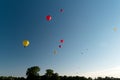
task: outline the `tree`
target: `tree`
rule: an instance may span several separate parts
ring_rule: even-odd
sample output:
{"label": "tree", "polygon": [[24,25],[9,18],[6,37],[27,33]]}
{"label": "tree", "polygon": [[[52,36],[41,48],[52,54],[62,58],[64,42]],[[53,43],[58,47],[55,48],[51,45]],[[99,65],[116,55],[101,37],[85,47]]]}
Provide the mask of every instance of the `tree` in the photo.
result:
{"label": "tree", "polygon": [[103,78],[101,77],[97,77],[97,80],[103,80]]}
{"label": "tree", "polygon": [[52,77],[52,80],[60,80],[60,78],[58,74],[59,73],[54,73]]}
{"label": "tree", "polygon": [[39,80],[40,78],[39,73],[38,73],[40,70],[39,66],[34,66],[29,68],[28,68],[26,73],[27,77],[27,80]]}
{"label": "tree", "polygon": [[92,78],[90,77],[88,77],[88,80],[92,80]]}
{"label": "tree", "polygon": [[47,68],[46,73],[45,75],[49,77],[51,77],[52,76],[54,71],[52,69],[48,69]]}

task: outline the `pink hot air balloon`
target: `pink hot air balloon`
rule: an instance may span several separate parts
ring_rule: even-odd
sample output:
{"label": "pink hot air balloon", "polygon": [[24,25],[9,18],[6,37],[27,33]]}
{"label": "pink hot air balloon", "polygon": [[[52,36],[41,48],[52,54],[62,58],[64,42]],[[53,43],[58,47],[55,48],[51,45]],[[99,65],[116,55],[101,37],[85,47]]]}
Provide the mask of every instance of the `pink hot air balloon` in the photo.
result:
{"label": "pink hot air balloon", "polygon": [[60,43],[64,43],[64,40],[62,39],[61,38]]}
{"label": "pink hot air balloon", "polygon": [[47,21],[49,21],[53,18],[49,15],[47,15],[46,18]]}

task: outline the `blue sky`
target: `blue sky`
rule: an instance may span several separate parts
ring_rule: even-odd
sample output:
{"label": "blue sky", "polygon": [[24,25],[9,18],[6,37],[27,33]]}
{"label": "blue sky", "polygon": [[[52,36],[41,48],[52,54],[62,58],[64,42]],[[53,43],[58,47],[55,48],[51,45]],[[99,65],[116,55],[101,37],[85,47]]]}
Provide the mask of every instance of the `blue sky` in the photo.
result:
{"label": "blue sky", "polygon": [[[120,57],[119,59],[120,53],[120,38],[119,34],[120,34],[119,28],[120,24],[120,9],[119,0],[73,0],[55,0],[51,1],[47,0],[22,0],[18,1],[14,0],[8,1],[10,0],[2,0],[0,3],[0,37],[1,35],[0,42],[0,75],[7,76],[25,76],[27,68],[38,65],[41,69],[40,74],[41,75],[45,74],[45,70],[50,68],[61,75],[83,75],[90,72],[94,72],[98,71],[107,70],[120,67]],[[22,41],[26,39],[30,41],[30,45],[26,48],[23,48]],[[46,21],[45,17],[48,15],[52,15],[52,21]],[[60,39],[64,39],[65,42],[62,44],[62,48],[57,47],[60,45],[59,41]],[[57,50],[57,54],[55,56],[53,52],[55,50]],[[64,12],[60,13],[60,9],[64,9]],[[116,26],[117,31],[112,30]],[[80,53],[83,52],[83,54]]]}

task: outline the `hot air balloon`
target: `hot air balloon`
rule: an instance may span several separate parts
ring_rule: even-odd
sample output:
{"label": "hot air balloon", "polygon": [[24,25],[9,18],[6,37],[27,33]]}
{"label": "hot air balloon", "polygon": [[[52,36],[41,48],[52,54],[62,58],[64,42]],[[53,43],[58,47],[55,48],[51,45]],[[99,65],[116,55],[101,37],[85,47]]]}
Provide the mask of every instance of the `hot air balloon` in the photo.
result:
{"label": "hot air balloon", "polygon": [[88,51],[88,49],[83,49],[82,51],[81,49],[81,54],[87,53]]}
{"label": "hot air balloon", "polygon": [[49,15],[47,15],[46,18],[47,21],[49,21],[53,18]]}
{"label": "hot air balloon", "polygon": [[60,43],[64,43],[64,40],[62,39],[61,38]]}
{"label": "hot air balloon", "polygon": [[81,54],[84,54],[82,51]]}
{"label": "hot air balloon", "polygon": [[117,31],[117,27],[115,27],[112,29],[116,32]]}
{"label": "hot air balloon", "polygon": [[59,48],[62,48],[62,45],[59,45]]}
{"label": "hot air balloon", "polygon": [[28,40],[24,40],[23,43],[24,48],[25,47],[29,46],[29,44],[30,44]]}
{"label": "hot air balloon", "polygon": [[57,50],[54,50],[54,54],[57,54]]}
{"label": "hot air balloon", "polygon": [[63,12],[65,10],[61,9],[60,8],[60,12]]}

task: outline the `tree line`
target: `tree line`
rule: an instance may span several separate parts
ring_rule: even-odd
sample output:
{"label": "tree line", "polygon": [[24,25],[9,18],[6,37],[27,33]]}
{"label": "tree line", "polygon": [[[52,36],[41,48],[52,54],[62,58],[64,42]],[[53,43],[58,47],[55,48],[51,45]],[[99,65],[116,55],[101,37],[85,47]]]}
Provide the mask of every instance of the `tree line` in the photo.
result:
{"label": "tree line", "polygon": [[45,74],[43,75],[39,75],[39,73],[38,73],[40,70],[39,66],[34,66],[29,68],[28,68],[26,72],[26,76],[28,76],[26,78],[22,77],[17,77],[7,76],[9,77],[4,76],[0,76],[0,80],[120,80],[120,78],[109,77],[101,78],[103,77],[98,77],[94,79],[90,78],[92,77],[87,78],[83,76],[69,76],[63,75],[65,76],[59,76],[59,74],[57,73],[53,73],[55,72],[51,69],[47,69]]}

